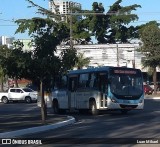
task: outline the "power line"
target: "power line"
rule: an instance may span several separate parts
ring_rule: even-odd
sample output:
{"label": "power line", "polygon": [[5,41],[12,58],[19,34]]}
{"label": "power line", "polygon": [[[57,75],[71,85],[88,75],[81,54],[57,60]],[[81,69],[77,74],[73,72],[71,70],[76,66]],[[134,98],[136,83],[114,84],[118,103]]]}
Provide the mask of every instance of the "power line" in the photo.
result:
{"label": "power line", "polygon": [[0,19],[0,21],[5,21],[14,22],[14,19],[11,20],[7,19]]}
{"label": "power line", "polygon": [[[151,15],[155,14],[158,14],[159,16],[160,12],[140,12],[132,14],[133,13],[127,14],[129,13],[123,13],[113,12],[111,13],[74,13],[60,14],[54,14],[52,15],[57,15],[61,16],[66,15],[132,15],[137,14],[135,15],[142,14],[153,14]],[[154,21],[152,20],[145,20],[147,21],[144,20],[142,21],[134,21],[130,23],[138,23],[145,22]],[[14,24],[14,19],[10,20],[11,19],[0,19],[0,21],[4,21],[13,22]],[[0,25],[1,26],[17,26],[15,25],[11,25],[8,24],[4,25]],[[153,20],[156,21],[160,21],[160,20]]]}
{"label": "power line", "polygon": [[19,26],[17,25],[0,25],[1,26]]}
{"label": "power line", "polygon": [[[155,21],[159,22],[160,20],[145,20],[147,21],[143,20],[145,21],[134,21],[129,23],[142,23],[145,22],[143,23],[151,21]],[[2,25],[0,24],[0,26],[19,26],[17,25],[6,24]]]}

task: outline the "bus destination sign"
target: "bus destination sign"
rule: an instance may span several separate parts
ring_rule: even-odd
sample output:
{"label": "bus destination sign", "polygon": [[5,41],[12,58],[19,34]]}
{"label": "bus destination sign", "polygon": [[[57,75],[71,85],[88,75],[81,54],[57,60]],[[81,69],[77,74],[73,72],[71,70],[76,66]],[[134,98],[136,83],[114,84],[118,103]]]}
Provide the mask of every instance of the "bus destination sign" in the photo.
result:
{"label": "bus destination sign", "polygon": [[117,74],[136,74],[136,71],[132,70],[114,70],[114,73]]}

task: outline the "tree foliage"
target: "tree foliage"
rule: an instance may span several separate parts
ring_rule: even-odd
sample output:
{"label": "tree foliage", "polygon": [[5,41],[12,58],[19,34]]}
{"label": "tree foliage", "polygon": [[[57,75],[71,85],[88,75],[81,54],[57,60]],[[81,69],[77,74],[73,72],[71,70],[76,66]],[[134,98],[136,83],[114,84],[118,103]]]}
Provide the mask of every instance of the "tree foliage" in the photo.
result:
{"label": "tree foliage", "polygon": [[140,33],[140,37],[143,43],[143,46],[141,47],[141,51],[146,57],[146,61],[145,59],[143,63],[144,65],[145,66],[155,67],[159,66],[160,62],[160,54],[159,56],[160,52],[160,30],[157,24],[152,22],[145,25],[145,26],[141,28]]}
{"label": "tree foliage", "polygon": [[[11,49],[5,48],[4,53],[1,55],[3,55],[1,59],[1,64],[4,74],[8,76],[10,78],[12,78],[16,80],[17,79],[19,79],[27,77],[28,73],[28,70],[29,64],[31,60],[31,53],[29,53],[23,52],[22,47],[23,49],[23,43],[22,43],[18,40],[13,43],[13,49]],[[16,86],[18,86],[17,84],[16,82]]]}
{"label": "tree foliage", "polygon": [[148,23],[142,27],[141,26],[140,33],[140,37],[143,43],[142,48],[141,46],[140,50],[145,56],[146,57],[144,61],[143,59],[142,65],[143,63],[144,67],[148,67],[153,69],[153,80],[155,89],[154,90],[156,94],[156,78],[157,80],[156,73],[156,67],[160,66],[160,30],[158,24],[159,23],[154,22],[150,22]]}
{"label": "tree foliage", "polygon": [[[131,12],[136,10],[142,6],[135,4],[130,6],[126,6],[124,7],[120,5],[122,1],[123,0],[118,0],[111,6],[110,6],[109,10],[105,10],[102,3],[94,2],[92,5],[92,10],[82,10],[81,13],[82,11],[84,17],[81,21],[76,23],[77,24],[75,25],[80,27],[78,28],[81,32],[80,37],[86,39],[84,40],[89,41],[91,40],[91,36],[94,36],[97,40],[99,44],[102,43],[113,43],[118,42],[125,43],[134,38],[138,38],[138,27],[132,26],[134,25],[129,25],[132,21],[138,20],[138,16],[135,14],[131,13]],[[74,30],[77,35],[76,37],[78,36],[77,31],[76,29]]]}

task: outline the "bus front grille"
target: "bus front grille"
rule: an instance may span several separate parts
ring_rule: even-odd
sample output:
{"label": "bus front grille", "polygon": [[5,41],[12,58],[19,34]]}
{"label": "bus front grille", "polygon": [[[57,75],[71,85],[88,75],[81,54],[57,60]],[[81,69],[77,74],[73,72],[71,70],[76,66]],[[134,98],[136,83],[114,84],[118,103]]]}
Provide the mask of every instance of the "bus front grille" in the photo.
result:
{"label": "bus front grille", "polygon": [[128,105],[120,104],[120,107],[126,109],[133,109],[137,107],[139,105]]}

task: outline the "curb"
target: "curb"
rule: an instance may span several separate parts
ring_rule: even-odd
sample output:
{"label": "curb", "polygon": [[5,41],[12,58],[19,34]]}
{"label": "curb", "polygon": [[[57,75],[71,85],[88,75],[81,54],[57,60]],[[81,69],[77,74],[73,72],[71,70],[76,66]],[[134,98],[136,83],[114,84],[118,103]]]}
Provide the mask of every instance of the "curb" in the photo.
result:
{"label": "curb", "polygon": [[145,97],[145,99],[160,99],[160,97]]}
{"label": "curb", "polygon": [[15,131],[8,132],[2,133],[0,133],[0,138],[8,138],[6,137],[10,138],[19,136],[33,133],[41,132],[46,131],[51,129],[55,129],[61,127],[71,124],[75,123],[75,118],[71,116],[66,117],[70,120],[68,120],[64,121],[49,125],[37,127],[35,127],[24,129],[19,130]]}

